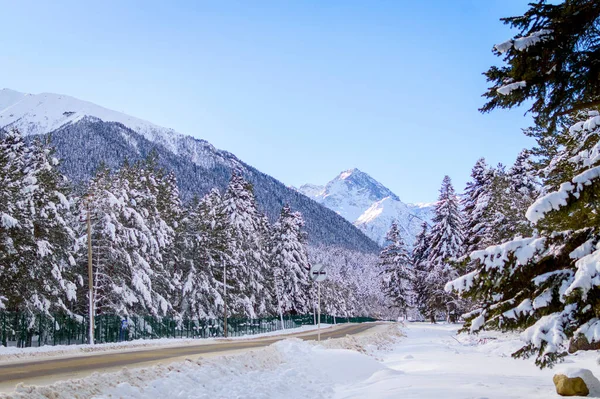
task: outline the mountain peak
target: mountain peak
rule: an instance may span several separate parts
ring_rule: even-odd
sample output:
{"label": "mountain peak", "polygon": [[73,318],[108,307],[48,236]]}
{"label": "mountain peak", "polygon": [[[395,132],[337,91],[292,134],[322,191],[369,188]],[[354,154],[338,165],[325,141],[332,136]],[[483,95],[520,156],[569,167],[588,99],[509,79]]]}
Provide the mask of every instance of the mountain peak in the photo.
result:
{"label": "mountain peak", "polygon": [[333,210],[354,224],[372,239],[382,245],[384,244],[385,236],[392,222],[396,221],[400,226],[404,240],[408,245],[412,245],[415,236],[420,230],[422,222],[431,220],[431,204],[405,204],[389,189],[368,174],[355,167],[342,172],[328,183],[325,187],[307,184],[300,187],[299,191],[310,198]]}
{"label": "mountain peak", "polygon": [[368,174],[356,168],[352,168],[344,171],[326,185],[325,192],[340,184],[346,186],[347,190],[354,191],[359,191],[366,195],[371,201],[378,201],[386,197],[390,197],[396,200],[400,199],[390,190]]}
{"label": "mountain peak", "polygon": [[368,176],[367,174],[361,171],[357,168],[353,168],[342,172],[338,175],[338,179],[340,179],[344,180],[352,176],[353,175],[364,175]]}

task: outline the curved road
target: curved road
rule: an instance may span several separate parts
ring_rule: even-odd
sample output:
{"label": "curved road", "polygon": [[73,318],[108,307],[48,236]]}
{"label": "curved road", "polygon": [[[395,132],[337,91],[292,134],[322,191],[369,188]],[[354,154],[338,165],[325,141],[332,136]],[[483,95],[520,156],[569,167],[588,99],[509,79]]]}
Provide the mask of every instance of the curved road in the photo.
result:
{"label": "curved road", "polygon": [[[317,332],[312,331],[286,335],[244,340],[233,340],[210,344],[189,344],[180,346],[158,347],[153,349],[133,350],[126,352],[99,353],[90,355],[54,358],[56,359],[36,360],[0,365],[0,388],[10,388],[21,382],[28,382],[28,380],[41,380],[47,383],[67,378],[89,374],[95,371],[106,371],[110,369],[146,363],[197,355],[207,355],[224,352],[263,347],[287,338],[294,337],[306,340],[317,340]],[[346,324],[322,330],[320,339],[338,338],[363,332],[377,325],[375,322],[365,324]]]}

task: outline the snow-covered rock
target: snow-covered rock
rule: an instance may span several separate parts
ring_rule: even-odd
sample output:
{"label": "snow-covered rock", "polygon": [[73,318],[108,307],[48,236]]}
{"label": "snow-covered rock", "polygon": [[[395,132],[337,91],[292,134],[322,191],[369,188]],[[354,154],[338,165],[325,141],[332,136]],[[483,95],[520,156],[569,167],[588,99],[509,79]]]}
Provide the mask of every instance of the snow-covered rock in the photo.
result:
{"label": "snow-covered rock", "polygon": [[411,245],[419,231],[423,221],[430,222],[432,216],[434,203],[404,204],[396,194],[364,172],[355,168],[344,171],[324,186],[309,184],[302,185],[298,190],[310,198],[333,210],[351,222],[372,239],[382,245],[385,241],[385,236],[393,221],[397,221],[406,244]]}
{"label": "snow-covered rock", "polygon": [[594,397],[595,396],[600,393],[600,381],[594,376],[590,370],[581,368],[567,368],[560,370],[554,375],[553,380],[558,394],[562,396],[588,396],[591,392]]}

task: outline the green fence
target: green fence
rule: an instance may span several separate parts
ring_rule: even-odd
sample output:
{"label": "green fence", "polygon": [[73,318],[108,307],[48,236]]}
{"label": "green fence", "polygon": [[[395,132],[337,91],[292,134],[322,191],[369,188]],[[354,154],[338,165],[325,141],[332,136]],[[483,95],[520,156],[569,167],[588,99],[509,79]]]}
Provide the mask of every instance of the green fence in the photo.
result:
{"label": "green fence", "polygon": [[[145,339],[172,338],[206,338],[223,336],[223,319],[189,320],[179,320],[149,316],[129,316],[124,324],[122,317],[115,315],[98,315],[95,319],[95,343],[109,343]],[[66,345],[87,343],[89,320],[85,317],[73,317],[61,314],[45,315],[33,315],[15,312],[0,312],[0,344],[6,346],[27,347],[49,345]],[[227,326],[228,337],[251,335],[275,331],[283,329],[279,317],[259,318],[261,319],[229,318]],[[317,318],[313,315],[284,316],[284,325],[286,329],[313,324]],[[375,321],[373,318],[361,317],[350,318],[321,315],[321,323],[329,324],[356,323]]]}

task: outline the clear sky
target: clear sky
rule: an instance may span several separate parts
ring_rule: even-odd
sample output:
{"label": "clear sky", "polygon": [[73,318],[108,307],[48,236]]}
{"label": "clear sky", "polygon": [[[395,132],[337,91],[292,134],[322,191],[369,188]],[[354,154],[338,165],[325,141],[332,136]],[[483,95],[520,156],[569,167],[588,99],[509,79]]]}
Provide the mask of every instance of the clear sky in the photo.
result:
{"label": "clear sky", "polygon": [[519,150],[532,144],[520,131],[530,123],[523,110],[499,111],[484,115],[478,113],[486,83],[481,73],[498,60],[491,53],[492,46],[512,36],[498,18],[519,14],[527,8],[527,0],[251,1],[28,1],[0,0],[0,86],[31,93],[50,92],[72,95],[204,139],[287,184],[297,186],[307,182],[324,184],[343,170],[356,167],[372,175],[407,202],[433,201],[445,173],[451,176],[459,192],[463,189],[475,160],[483,155],[492,163],[512,163]]}

